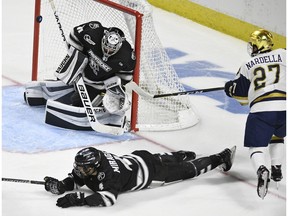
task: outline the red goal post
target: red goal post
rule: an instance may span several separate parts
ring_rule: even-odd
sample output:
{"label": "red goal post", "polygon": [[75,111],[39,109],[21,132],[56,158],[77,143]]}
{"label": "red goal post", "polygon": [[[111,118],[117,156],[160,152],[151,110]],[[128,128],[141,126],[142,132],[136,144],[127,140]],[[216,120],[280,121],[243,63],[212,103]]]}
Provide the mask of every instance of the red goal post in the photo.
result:
{"label": "red goal post", "polygon": [[[66,38],[74,26],[93,20],[98,20],[105,26],[115,26],[120,28],[124,31],[126,38],[134,47],[137,60],[133,80],[149,93],[156,94],[183,91],[184,89],[175,71],[170,62],[167,54],[161,44],[154,29],[151,6],[144,0],[65,0],[54,0],[56,11]],[[194,125],[198,122],[198,118],[193,109],[188,96],[184,96],[172,98],[156,99],[149,100],[139,97],[135,92],[131,93],[132,107],[130,112],[131,129],[135,131],[140,130],[147,131],[160,131],[180,129],[189,127]],[[51,78],[55,70],[65,54],[66,50],[52,9],[49,0],[35,0],[34,33],[33,47],[32,80],[39,80]]]}

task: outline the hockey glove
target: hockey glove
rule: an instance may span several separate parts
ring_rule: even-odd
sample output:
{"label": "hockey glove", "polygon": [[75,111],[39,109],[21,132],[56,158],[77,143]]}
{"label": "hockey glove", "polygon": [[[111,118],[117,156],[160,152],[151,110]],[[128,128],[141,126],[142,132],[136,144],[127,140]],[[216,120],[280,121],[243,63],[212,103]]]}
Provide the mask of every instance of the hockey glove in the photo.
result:
{"label": "hockey glove", "polygon": [[54,178],[50,177],[45,176],[47,177],[44,178],[45,182],[45,190],[52,193],[52,194],[56,194],[59,195],[64,193],[65,192],[65,188],[64,183]]}
{"label": "hockey glove", "polygon": [[70,193],[66,195],[65,196],[58,199],[56,205],[59,207],[65,208],[73,206],[82,206],[86,204],[85,200],[84,193],[80,192],[75,192],[77,193]]}
{"label": "hockey glove", "polygon": [[228,97],[233,97],[235,93],[236,83],[233,82],[233,81],[229,81],[225,83],[225,92]]}

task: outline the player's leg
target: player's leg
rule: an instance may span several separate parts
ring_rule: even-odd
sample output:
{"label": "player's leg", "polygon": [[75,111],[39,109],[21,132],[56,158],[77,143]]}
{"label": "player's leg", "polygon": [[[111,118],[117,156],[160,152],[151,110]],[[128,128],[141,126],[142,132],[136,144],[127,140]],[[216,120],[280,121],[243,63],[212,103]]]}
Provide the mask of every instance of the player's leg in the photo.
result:
{"label": "player's leg", "polygon": [[282,171],[281,166],[282,168],[282,162],[284,154],[284,140],[285,139],[274,136],[273,136],[269,144],[269,149],[271,160],[271,179],[275,181],[276,182],[281,181],[282,177],[283,179]]}
{"label": "player's leg", "polygon": [[267,163],[266,159],[268,152],[268,145],[274,132],[274,127],[269,123],[272,116],[272,112],[260,112],[256,113],[249,113],[246,124],[244,142],[244,146],[249,148],[250,158],[251,161],[258,179],[257,188],[257,192],[259,197],[263,199],[266,195],[268,191],[268,187],[270,179],[270,173],[267,167]]}
{"label": "player's leg", "polygon": [[153,181],[163,182],[163,184],[171,183],[195,177],[205,173],[214,169],[219,166],[225,171],[230,170],[233,163],[234,158],[236,150],[236,146],[230,149],[226,149],[219,153],[209,156],[187,161],[175,162],[171,163],[171,162],[166,163],[162,161],[155,154],[155,158],[157,162],[155,167],[156,169],[155,175]]}
{"label": "player's leg", "polygon": [[272,138],[269,144],[269,148],[271,160],[271,179],[275,181],[275,182],[279,182],[283,178],[281,166],[282,166],[283,158],[285,150],[284,147],[284,137],[286,137],[286,111],[280,111],[276,113],[276,119],[274,136]]}
{"label": "player's leg", "polygon": [[189,151],[185,151],[181,150],[176,152],[172,152],[158,153],[153,155],[158,158],[162,163],[176,163],[184,161],[188,161],[192,160],[196,158],[196,156],[195,152]]}

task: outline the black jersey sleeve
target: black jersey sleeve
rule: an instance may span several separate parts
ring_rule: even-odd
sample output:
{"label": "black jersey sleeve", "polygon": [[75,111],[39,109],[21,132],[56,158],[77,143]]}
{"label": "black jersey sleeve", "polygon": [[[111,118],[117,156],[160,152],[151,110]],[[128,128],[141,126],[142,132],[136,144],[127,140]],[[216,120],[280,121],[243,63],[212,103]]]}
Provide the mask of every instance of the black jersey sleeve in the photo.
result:
{"label": "black jersey sleeve", "polygon": [[83,179],[82,179],[76,174],[74,170],[72,170],[72,172],[68,174],[68,177],[61,181],[64,183],[65,191],[71,191],[75,189],[76,188],[81,187],[85,184],[84,183]]}
{"label": "black jersey sleeve", "polygon": [[117,199],[117,196],[109,191],[98,191],[100,192],[95,192],[95,193],[86,197],[85,200],[87,204],[87,205],[92,206],[107,207],[111,206],[115,204]]}
{"label": "black jersey sleeve", "polygon": [[236,75],[235,79],[227,82],[225,84],[225,91],[226,95],[235,99],[242,105],[247,105],[248,103],[248,93],[250,86],[251,82],[241,73],[241,68],[240,68]]}
{"label": "black jersey sleeve", "polygon": [[124,85],[129,82],[133,79],[133,75],[136,63],[136,58],[135,53],[130,44],[126,41],[125,41],[117,54],[117,56],[121,56],[121,58],[118,58],[122,60],[121,66],[118,71],[115,71],[115,75],[121,78],[122,82]]}
{"label": "black jersey sleeve", "polygon": [[[85,198],[86,203],[90,206],[104,206],[106,207],[111,206],[115,204],[119,193],[120,193],[121,188],[120,175],[119,173],[115,173],[112,169],[107,169],[109,170],[105,170],[105,175],[104,172],[99,172],[98,176],[93,180],[85,182],[87,186],[94,191],[94,194],[90,195]],[[105,178],[102,180],[98,180],[102,177]]]}
{"label": "black jersey sleeve", "polygon": [[98,32],[102,33],[99,35],[102,35],[105,28],[104,28],[100,22],[96,21],[90,21],[92,22],[85,23],[75,27],[73,29],[70,33],[69,36],[68,43],[77,49],[81,51],[87,51],[87,46],[85,46],[86,43],[91,44],[95,43],[91,40],[92,35],[96,35],[100,33]]}

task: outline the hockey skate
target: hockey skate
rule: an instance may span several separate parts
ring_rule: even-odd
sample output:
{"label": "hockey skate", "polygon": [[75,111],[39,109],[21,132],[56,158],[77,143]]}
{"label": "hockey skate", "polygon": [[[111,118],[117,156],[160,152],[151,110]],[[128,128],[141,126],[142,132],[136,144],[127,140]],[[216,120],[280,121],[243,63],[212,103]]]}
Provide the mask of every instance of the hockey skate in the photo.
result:
{"label": "hockey skate", "polygon": [[265,166],[261,165],[257,171],[258,178],[257,193],[260,198],[264,199],[268,191],[268,185],[270,180],[269,177],[269,171]]}
{"label": "hockey skate", "polygon": [[235,156],[236,148],[236,146],[234,146],[230,149],[227,148],[218,154],[221,158],[222,160],[222,164],[218,167],[225,172],[229,171],[231,168],[233,164]]}
{"label": "hockey skate", "polygon": [[281,165],[272,165],[271,168],[271,179],[276,182],[282,181],[281,180],[283,177],[281,167]]}

